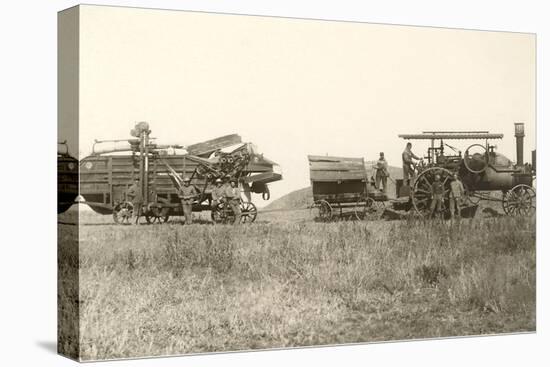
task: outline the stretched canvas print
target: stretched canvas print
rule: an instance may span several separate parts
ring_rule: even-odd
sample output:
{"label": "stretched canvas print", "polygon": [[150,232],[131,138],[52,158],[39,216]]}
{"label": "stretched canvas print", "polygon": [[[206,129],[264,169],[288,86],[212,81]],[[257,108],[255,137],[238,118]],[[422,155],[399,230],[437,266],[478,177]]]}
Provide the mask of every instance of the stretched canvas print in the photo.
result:
{"label": "stretched canvas print", "polygon": [[535,331],[536,133],[535,96],[536,35],[532,34],[116,7],[81,5],[58,12],[58,108],[58,353],[81,361],[479,335]]}

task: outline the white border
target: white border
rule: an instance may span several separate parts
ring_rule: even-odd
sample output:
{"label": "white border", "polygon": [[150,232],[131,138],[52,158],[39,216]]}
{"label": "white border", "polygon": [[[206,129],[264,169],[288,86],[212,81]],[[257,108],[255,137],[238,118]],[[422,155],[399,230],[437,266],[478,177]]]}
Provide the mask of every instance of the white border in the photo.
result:
{"label": "white border", "polygon": [[[56,68],[56,33],[57,11],[73,6],[76,2],[57,0],[27,2],[7,2],[0,7],[0,46],[2,50],[0,60],[0,115],[2,119],[2,163],[1,190],[3,197],[0,265],[2,292],[0,307],[0,365],[70,365],[75,363],[54,354],[56,333],[56,220],[55,216]],[[380,2],[361,1],[237,0],[220,2],[212,0],[194,1],[120,1],[94,1],[95,4],[132,6],[261,15],[461,28],[537,33],[538,74],[537,139],[539,162],[538,185],[538,314],[536,334],[475,338],[464,338],[247,353],[236,353],[112,362],[103,362],[101,366],[176,366],[200,365],[206,366],[307,365],[329,366],[336,365],[405,365],[440,366],[497,365],[501,366],[542,365],[549,359],[544,347],[549,341],[548,317],[544,311],[550,309],[548,299],[548,229],[541,225],[546,217],[547,193],[543,190],[546,174],[543,170],[541,158],[547,156],[547,149],[542,142],[549,139],[544,124],[544,99],[549,73],[544,74],[545,56],[550,44],[550,27],[544,1],[475,1],[395,0]]]}

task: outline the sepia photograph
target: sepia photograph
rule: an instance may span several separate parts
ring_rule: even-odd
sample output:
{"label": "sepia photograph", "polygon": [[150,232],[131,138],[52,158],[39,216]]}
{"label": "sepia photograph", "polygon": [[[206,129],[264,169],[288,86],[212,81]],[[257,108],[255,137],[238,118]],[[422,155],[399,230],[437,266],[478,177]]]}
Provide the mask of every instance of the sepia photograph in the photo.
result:
{"label": "sepia photograph", "polygon": [[57,20],[58,142],[57,146],[58,316],[58,353],[79,361],[85,361],[352,344],[536,332],[536,137],[536,33],[463,29],[91,5],[80,5],[59,11]]}

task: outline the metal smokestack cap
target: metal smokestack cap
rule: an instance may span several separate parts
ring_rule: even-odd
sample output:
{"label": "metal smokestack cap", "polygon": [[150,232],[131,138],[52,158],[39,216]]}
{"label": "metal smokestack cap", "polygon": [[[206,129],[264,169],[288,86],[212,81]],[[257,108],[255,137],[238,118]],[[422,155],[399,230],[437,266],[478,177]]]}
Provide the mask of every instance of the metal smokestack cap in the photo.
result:
{"label": "metal smokestack cap", "polygon": [[515,123],[515,137],[523,137],[525,136],[524,131],[524,123]]}

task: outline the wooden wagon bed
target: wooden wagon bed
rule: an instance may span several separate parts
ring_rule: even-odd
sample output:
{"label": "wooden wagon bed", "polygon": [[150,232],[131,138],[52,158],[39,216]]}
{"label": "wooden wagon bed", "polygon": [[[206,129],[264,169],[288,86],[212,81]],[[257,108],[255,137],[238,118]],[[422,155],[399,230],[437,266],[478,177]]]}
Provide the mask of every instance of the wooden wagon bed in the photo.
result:
{"label": "wooden wagon bed", "polygon": [[359,197],[366,194],[367,184],[368,178],[363,158],[354,158],[327,156],[316,156],[310,155],[308,157],[310,169],[310,177],[313,193],[314,200],[326,200],[330,202],[356,202]]}
{"label": "wooden wagon bed", "polygon": [[331,219],[337,212],[341,218],[349,214],[359,219],[365,218],[367,213],[375,208],[375,201],[384,201],[388,198],[373,187],[369,181],[364,159],[360,158],[309,155],[310,178],[314,202],[312,207],[317,210],[317,217],[323,220]]}

